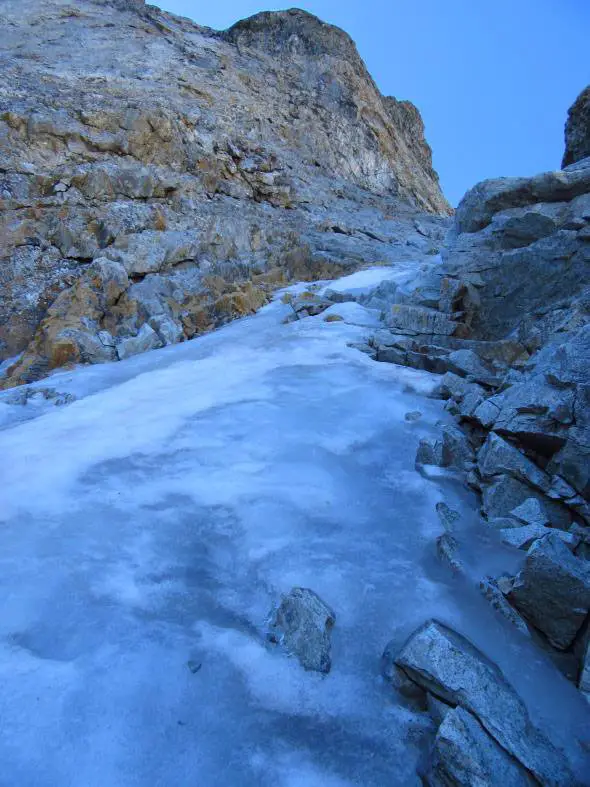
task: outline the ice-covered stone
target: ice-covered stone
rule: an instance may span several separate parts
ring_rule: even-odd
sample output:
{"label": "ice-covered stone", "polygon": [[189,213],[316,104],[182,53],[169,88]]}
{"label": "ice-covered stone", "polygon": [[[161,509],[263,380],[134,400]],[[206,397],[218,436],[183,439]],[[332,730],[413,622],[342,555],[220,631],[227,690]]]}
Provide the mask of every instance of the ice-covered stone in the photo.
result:
{"label": "ice-covered stone", "polygon": [[590,610],[590,563],[574,556],[556,533],[552,533],[534,542],[528,551],[525,563],[514,582],[509,599],[529,621],[544,633],[555,648],[565,649],[571,644]]}
{"label": "ice-covered stone", "polygon": [[271,624],[271,631],[269,635],[272,641],[280,643],[290,653],[296,656],[306,670],[328,673],[331,668],[331,632],[336,620],[335,614],[315,592],[307,588],[296,587],[284,596]]}
{"label": "ice-covered stone", "polygon": [[494,609],[520,631],[524,636],[530,637],[530,632],[526,623],[516,610],[510,605],[496,580],[488,577],[480,582],[479,586],[483,595]]}
{"label": "ice-covered stone", "polygon": [[502,787],[534,787],[538,784],[537,780],[488,734],[474,715],[459,706],[447,712],[439,728],[433,745],[431,766],[426,776],[426,784],[430,787],[489,787],[493,785],[502,785]]}
{"label": "ice-covered stone", "polygon": [[550,787],[569,787],[576,782],[562,752],[558,750],[534,724],[524,703],[496,665],[491,662],[466,639],[441,623],[431,620],[411,635],[396,659],[396,664],[416,683],[448,703],[460,706],[475,716],[485,730],[497,743],[536,777],[539,782]]}

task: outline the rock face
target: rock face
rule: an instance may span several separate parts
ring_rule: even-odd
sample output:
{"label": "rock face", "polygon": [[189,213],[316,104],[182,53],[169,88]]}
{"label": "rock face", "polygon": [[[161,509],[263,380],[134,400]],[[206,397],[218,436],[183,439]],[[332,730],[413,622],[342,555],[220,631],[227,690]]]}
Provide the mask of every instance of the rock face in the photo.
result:
{"label": "rock face", "polygon": [[[22,354],[8,372],[8,385],[30,381],[70,362],[102,362],[129,354],[123,347],[145,348],[187,339],[261,306],[275,288],[291,280],[327,278],[366,264],[434,253],[440,248],[450,210],[440,191],[419,114],[412,104],[381,96],[348,35],[302,11],[264,12],[220,34],[136,1],[9,0],[2,5],[3,48],[0,81],[0,145],[3,173],[0,181],[2,302],[0,306],[0,361]],[[118,265],[116,274],[96,274],[98,261]]]}
{"label": "rock face", "polygon": [[295,587],[283,598],[271,624],[270,640],[279,643],[290,653],[296,656],[305,670],[327,673],[331,670],[331,632],[336,620],[335,614],[311,589]]}
{"label": "rock face", "polygon": [[590,156],[590,85],[580,95],[569,111],[565,132],[566,148],[562,166],[567,166]]}
{"label": "rock face", "polygon": [[[376,359],[442,374],[438,393],[463,430],[463,440],[447,425],[440,436],[419,442],[416,463],[462,468],[468,485],[481,494],[481,524],[484,535],[527,553],[518,576],[475,578],[489,604],[527,635],[528,631],[557,662],[566,650],[574,665],[567,675],[587,692],[587,636],[590,541],[590,156],[586,146],[590,132],[588,109],[589,88],[580,97],[570,112],[566,133],[568,144],[564,171],[548,172],[529,178],[504,178],[482,182],[466,193],[457,210],[442,253],[442,264],[434,261],[389,294],[390,332],[380,331],[370,343]],[[437,538],[437,555],[455,573],[471,578],[460,527]]]}
{"label": "rock face", "polygon": [[479,303],[471,324],[473,338],[502,340],[513,331],[528,349],[536,349],[555,332],[573,328],[576,321],[583,322],[588,317],[588,266],[590,258],[589,230],[590,210],[590,167],[577,165],[573,168],[559,172],[549,172],[530,178],[506,178],[482,182],[465,195],[457,210],[454,224],[443,253],[444,271],[450,278],[476,287]]}

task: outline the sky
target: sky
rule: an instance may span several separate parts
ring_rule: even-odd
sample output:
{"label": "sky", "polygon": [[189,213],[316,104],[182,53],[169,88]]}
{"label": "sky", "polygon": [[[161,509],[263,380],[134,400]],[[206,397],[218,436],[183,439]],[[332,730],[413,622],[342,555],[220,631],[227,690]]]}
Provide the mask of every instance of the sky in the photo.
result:
{"label": "sky", "polygon": [[[564,127],[568,108],[590,80],[590,0],[389,0],[299,0],[298,6],[345,30],[351,35],[382,93],[413,101],[421,111],[444,193],[455,206],[466,190],[487,177],[526,175],[559,168],[564,148]],[[150,0],[166,10],[189,17],[200,24],[221,29],[262,10],[275,10],[293,7],[294,2],[278,5],[271,0],[216,0],[212,3],[200,3],[195,0]]]}

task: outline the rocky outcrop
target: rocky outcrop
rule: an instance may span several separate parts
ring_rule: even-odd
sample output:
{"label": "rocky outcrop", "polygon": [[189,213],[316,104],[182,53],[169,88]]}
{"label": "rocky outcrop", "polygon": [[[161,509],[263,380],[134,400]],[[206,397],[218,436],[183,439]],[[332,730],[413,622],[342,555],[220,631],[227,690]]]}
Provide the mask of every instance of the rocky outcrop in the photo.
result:
{"label": "rocky outcrop", "polygon": [[[455,573],[474,582],[497,612],[541,646],[583,690],[587,692],[587,630],[590,608],[588,562],[590,549],[590,157],[557,171],[528,178],[506,178],[483,182],[467,193],[456,211],[441,257],[392,287],[384,305],[390,329],[378,331],[369,343],[373,358],[441,374],[438,392],[461,429],[445,424],[439,437],[422,439],[415,458],[419,471],[431,464],[461,473],[469,486],[481,495],[481,535],[527,553],[516,576],[477,577],[471,570],[463,540],[474,535],[442,521],[445,532],[437,539],[437,555]],[[585,123],[581,97],[569,115],[568,139],[572,139],[574,117],[579,140]]]}
{"label": "rocky outcrop", "polygon": [[[8,385],[31,381],[64,364],[118,359],[132,351],[188,339],[259,307],[276,287],[296,279],[329,278],[362,265],[433,253],[440,247],[450,210],[439,189],[419,114],[411,104],[381,96],[347,34],[300,10],[260,14],[219,33],[135,0],[67,2],[63,0],[25,0],[2,7],[3,66],[0,78],[1,248],[0,361],[17,356],[8,374]],[[119,294],[95,270],[108,264],[118,266]]]}
{"label": "rocky outcrop", "polygon": [[588,86],[579,96],[569,111],[565,132],[565,139],[566,147],[562,165],[565,167],[590,156],[590,86]]}
{"label": "rocky outcrop", "polygon": [[533,722],[523,701],[496,665],[491,662],[465,638],[438,621],[428,621],[410,637],[396,657],[394,663],[402,675],[398,680],[409,681],[424,692],[456,709],[446,713],[434,743],[433,758],[427,783],[431,785],[501,783],[485,781],[486,775],[504,773],[508,783],[517,785],[538,784],[568,787],[577,783],[563,751],[559,750]]}

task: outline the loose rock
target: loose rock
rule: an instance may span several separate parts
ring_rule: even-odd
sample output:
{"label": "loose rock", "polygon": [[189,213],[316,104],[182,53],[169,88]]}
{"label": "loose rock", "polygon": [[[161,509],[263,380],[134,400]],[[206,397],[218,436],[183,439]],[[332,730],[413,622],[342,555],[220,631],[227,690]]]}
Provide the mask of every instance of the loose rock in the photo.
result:
{"label": "loose rock", "polygon": [[271,641],[282,644],[288,652],[296,656],[306,670],[328,673],[331,668],[331,632],[336,620],[335,614],[314,591],[307,588],[295,587],[283,598],[271,624],[271,630],[269,637]]}

